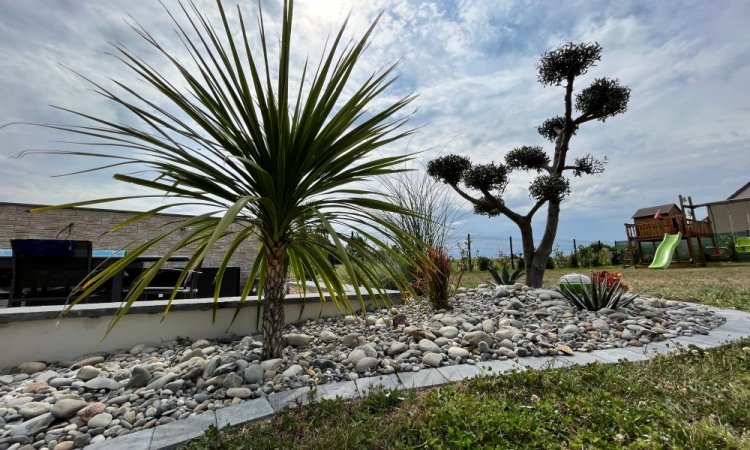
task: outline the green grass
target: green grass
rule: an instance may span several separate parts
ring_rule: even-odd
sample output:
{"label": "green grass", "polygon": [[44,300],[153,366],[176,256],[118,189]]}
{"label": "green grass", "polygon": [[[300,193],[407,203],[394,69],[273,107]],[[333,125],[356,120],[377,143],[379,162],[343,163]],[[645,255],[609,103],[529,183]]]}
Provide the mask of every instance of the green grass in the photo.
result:
{"label": "green grass", "polygon": [[[722,307],[733,307],[750,312],[750,263],[723,263],[704,267],[676,267],[663,270],[655,270],[643,268],[636,269],[619,267],[562,269],[549,270],[545,272],[544,282],[545,286],[555,286],[562,275],[573,272],[587,274],[593,270],[614,270],[623,272],[623,280],[637,291],[669,299],[690,301]],[[468,272],[463,274],[461,285],[465,287],[475,287],[492,279],[488,272]],[[524,282],[523,276],[519,281]]]}
{"label": "green grass", "polygon": [[552,449],[611,448],[654,449],[679,448],[750,449],[750,339],[706,352],[693,348],[677,356],[661,356],[644,363],[625,363],[517,373],[490,379],[479,379],[421,392],[413,391],[391,394],[377,393],[359,402],[328,401],[285,412],[268,420],[239,429],[209,430],[205,436],[187,447],[191,449],[297,448],[303,449],[370,448],[374,449],[407,448],[453,449],[464,448],[539,448]]}

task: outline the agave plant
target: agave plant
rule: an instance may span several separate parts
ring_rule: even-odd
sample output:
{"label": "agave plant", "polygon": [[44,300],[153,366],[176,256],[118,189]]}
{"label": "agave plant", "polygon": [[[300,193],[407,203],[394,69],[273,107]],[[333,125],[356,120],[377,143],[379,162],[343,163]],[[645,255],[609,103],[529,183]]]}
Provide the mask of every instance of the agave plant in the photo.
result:
{"label": "agave plant", "polygon": [[615,309],[627,306],[640,296],[640,294],[630,292],[618,281],[608,283],[606,276],[604,279],[592,279],[592,283],[573,284],[569,281],[565,281],[558,290],[566,299],[572,305],[581,310],[598,311],[604,308]]}
{"label": "agave plant", "polygon": [[[129,250],[124,258],[88,278],[66,311],[96,290],[153,245],[188,230],[133,286],[107,332],[112,328],[143,291],[169,257],[183,250],[192,254],[177,284],[196,268],[220,238],[230,240],[215,280],[214,305],[229,258],[244,241],[259,240],[259,255],[250,269],[241,296],[241,306],[248,296],[254,279],[259,276],[258,301],[262,300],[263,358],[279,357],[283,349],[285,278],[290,270],[298,280],[314,279],[323,300],[323,287],[337,306],[349,307],[347,293],[331,262],[341,261],[354,285],[387,302],[387,295],[378,289],[376,266],[393,278],[399,288],[408,289],[408,283],[393,265],[382,268],[382,251],[390,254],[389,260],[403,264],[405,258],[390,247],[410,248],[410,236],[382,218],[383,212],[409,214],[361,186],[372,177],[397,173],[409,156],[384,157],[375,151],[414,132],[403,127],[409,116],[403,109],[414,99],[410,95],[376,108],[372,101],[394,82],[395,63],[371,75],[357,86],[350,86],[350,76],[366,48],[377,19],[359,40],[344,41],[345,22],[331,41],[314,71],[305,64],[298,79],[291,76],[293,0],[284,0],[277,64],[269,64],[271,53],[261,11],[258,38],[252,41],[239,7],[234,23],[218,0],[217,5],[221,21],[216,25],[192,3],[179,3],[184,25],[167,9],[182,42],[192,58],[191,65],[184,65],[146,30],[135,24],[131,27],[177,71],[181,78],[172,81],[124,46],[115,45],[115,56],[125,64],[128,80],[142,80],[161,97],[156,101],[149,99],[130,81],[114,81],[116,87],[109,88],[88,79],[98,93],[131,113],[142,128],[111,121],[82,112],[64,109],[90,122],[85,126],[57,126],[53,128],[95,139],[96,151],[48,151],[115,161],[91,170],[137,166],[148,170],[114,175],[118,181],[152,189],[156,194],[101,199],[55,206],[59,208],[137,198],[162,197],[172,202],[138,214],[113,228],[123,227],[171,207],[190,205],[208,206],[207,212],[180,222]],[[345,248],[352,230],[367,239],[367,245],[357,244],[358,258],[348,258]],[[164,311],[165,316],[177,291],[176,286]],[[323,235],[308,230],[325,230]],[[293,79],[302,80],[293,88]]]}
{"label": "agave plant", "polygon": [[501,273],[500,273],[490,264],[487,269],[493,278],[496,284],[503,285],[508,285],[515,284],[520,277],[524,274],[524,270],[520,267],[516,268],[513,272],[509,272],[507,265],[503,265]]}

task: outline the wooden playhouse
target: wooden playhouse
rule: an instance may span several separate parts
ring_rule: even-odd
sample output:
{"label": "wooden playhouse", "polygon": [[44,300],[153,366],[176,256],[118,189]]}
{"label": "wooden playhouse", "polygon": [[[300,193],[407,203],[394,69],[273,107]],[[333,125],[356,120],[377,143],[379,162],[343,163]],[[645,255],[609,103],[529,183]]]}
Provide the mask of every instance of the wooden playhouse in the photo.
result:
{"label": "wooden playhouse", "polygon": [[[709,219],[697,220],[691,198],[687,198],[688,204],[685,204],[685,198],[680,195],[680,206],[674,203],[647,207],[637,210],[632,217],[634,223],[625,223],[628,244],[623,265],[636,267],[636,260],[645,263],[643,243],[650,243],[655,250],[666,234],[682,233],[682,240],[686,240],[689,256],[689,261],[681,261],[677,251],[677,263],[700,264],[705,265],[702,237],[714,238]],[[693,238],[697,238],[694,242]]]}

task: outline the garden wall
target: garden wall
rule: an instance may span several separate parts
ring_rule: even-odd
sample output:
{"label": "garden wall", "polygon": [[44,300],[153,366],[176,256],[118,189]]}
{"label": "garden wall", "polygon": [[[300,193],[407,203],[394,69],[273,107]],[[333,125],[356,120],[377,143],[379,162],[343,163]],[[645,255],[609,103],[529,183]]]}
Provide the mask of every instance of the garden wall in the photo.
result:
{"label": "garden wall", "polygon": [[[24,307],[0,309],[0,368],[15,366],[26,361],[69,361],[87,353],[126,351],[138,344],[158,344],[181,336],[192,339],[221,337],[230,332],[240,336],[258,333],[258,300],[248,300],[230,329],[230,324],[239,298],[220,298],[215,322],[212,322],[213,299],[180,300],[175,302],[165,320],[161,321],[166,301],[138,301],[104,340],[105,332],[118,306],[110,303],[77,305],[66,318],[59,319],[62,306]],[[321,302],[318,296],[287,295],[284,308],[286,323],[342,315],[331,301]],[[362,307],[354,295],[349,295],[351,310],[359,311]],[[400,303],[402,297],[393,291],[390,296],[391,303]],[[363,293],[366,308],[374,304]]]}

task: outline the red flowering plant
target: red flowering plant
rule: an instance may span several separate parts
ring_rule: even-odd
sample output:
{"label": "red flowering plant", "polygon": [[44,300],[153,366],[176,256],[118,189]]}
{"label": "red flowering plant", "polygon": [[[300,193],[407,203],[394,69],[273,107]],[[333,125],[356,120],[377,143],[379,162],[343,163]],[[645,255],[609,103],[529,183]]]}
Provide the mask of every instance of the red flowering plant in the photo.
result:
{"label": "red flowering plant", "polygon": [[626,292],[630,290],[630,286],[622,282],[622,272],[606,271],[599,271],[597,272],[592,272],[592,283],[600,284],[604,284],[606,281],[607,288],[610,289],[617,285],[618,285],[620,289]]}

